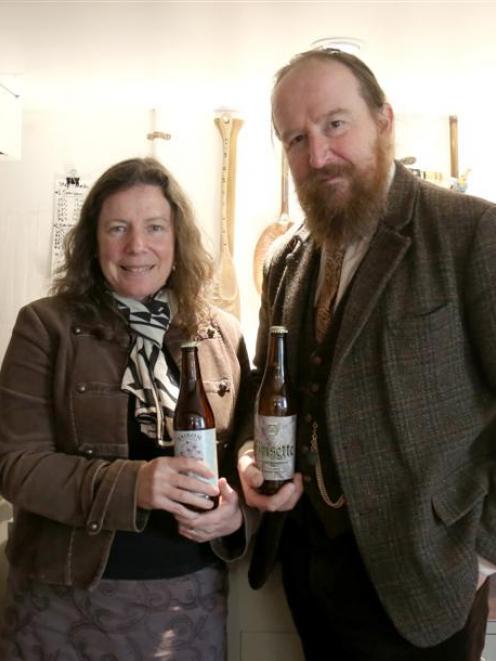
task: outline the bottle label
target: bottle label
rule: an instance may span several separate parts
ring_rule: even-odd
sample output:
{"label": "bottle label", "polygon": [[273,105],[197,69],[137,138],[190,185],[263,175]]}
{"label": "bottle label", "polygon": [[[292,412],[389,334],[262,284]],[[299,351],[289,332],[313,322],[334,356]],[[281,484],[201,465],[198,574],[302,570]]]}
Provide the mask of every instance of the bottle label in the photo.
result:
{"label": "bottle label", "polygon": [[256,415],[255,416],[255,451],[256,461],[266,481],[282,481],[291,479],[294,475],[295,465],[296,423],[297,415],[279,417],[274,416]]}
{"label": "bottle label", "polygon": [[174,452],[176,456],[182,456],[197,459],[204,462],[210,469],[214,473],[214,477],[206,481],[217,484],[218,476],[216,433],[216,429],[206,429],[204,430],[175,430],[173,436],[175,447]]}

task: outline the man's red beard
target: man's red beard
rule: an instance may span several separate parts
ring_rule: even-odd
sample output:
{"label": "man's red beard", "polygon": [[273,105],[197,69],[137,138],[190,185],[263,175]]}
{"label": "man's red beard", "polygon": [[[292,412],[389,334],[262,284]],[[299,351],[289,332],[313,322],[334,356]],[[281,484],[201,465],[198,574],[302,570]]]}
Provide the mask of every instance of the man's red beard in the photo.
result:
{"label": "man's red beard", "polygon": [[[334,244],[345,246],[368,235],[375,230],[379,219],[383,212],[386,199],[388,174],[391,162],[390,137],[378,135],[375,147],[375,161],[371,172],[360,173],[353,164],[331,165],[312,171],[302,183],[296,185],[296,191],[301,205],[306,217],[306,223],[317,245],[321,246],[324,241],[329,240]],[[341,187],[343,182],[327,183],[328,178],[341,177],[347,180],[348,185],[344,196]]]}

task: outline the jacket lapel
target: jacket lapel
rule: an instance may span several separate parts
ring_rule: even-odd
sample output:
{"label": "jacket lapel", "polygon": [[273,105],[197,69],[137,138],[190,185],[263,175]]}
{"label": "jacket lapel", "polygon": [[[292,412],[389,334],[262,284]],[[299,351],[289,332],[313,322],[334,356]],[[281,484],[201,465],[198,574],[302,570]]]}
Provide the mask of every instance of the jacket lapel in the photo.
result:
{"label": "jacket lapel", "polygon": [[344,312],[335,347],[331,382],[335,378],[343,361],[348,354],[377,304],[387,284],[404,257],[411,243],[411,238],[400,231],[410,223],[413,213],[417,188],[417,182],[414,175],[408,172],[404,167],[397,163],[395,176],[389,194],[388,209],[375,234],[352,283]]}
{"label": "jacket lapel", "polygon": [[311,279],[310,275],[312,262],[315,252],[314,245],[307,230],[303,227],[294,238],[294,248],[287,254],[286,259],[285,273],[282,279],[283,285],[276,294],[275,305],[275,310],[281,310],[281,323],[288,328],[287,348],[288,358],[288,367],[290,374],[296,374],[298,363],[298,344],[306,307],[309,298],[313,297],[313,293],[309,291]]}

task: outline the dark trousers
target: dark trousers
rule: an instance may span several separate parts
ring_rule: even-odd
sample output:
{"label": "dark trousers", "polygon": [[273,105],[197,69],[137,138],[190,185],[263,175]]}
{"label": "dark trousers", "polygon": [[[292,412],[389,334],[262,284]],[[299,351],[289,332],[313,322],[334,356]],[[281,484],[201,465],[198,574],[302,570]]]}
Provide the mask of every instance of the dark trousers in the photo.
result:
{"label": "dark trousers", "polygon": [[345,534],[329,542],[325,548],[312,548],[309,538],[298,528],[292,532],[285,531],[282,544],[282,578],[289,606],[304,649],[306,661],[479,661],[484,646],[488,609],[488,580],[478,591],[467,622],[464,628],[440,644],[427,648],[418,648],[400,636],[381,604],[365,569],[352,534]]}

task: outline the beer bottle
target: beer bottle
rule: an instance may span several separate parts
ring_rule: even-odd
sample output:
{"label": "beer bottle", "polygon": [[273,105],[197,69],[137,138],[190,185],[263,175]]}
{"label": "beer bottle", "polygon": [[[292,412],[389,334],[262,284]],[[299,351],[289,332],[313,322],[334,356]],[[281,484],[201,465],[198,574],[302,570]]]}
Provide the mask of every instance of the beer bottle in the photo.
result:
{"label": "beer bottle", "polygon": [[283,484],[291,480],[294,474],[295,462],[296,427],[296,404],[289,380],[287,366],[286,345],[287,329],[282,326],[271,326],[269,334],[269,342],[265,368],[255,405],[255,461],[265,477],[259,492],[268,495],[275,494]]}
{"label": "beer bottle", "polygon": [[[197,342],[186,342],[181,345],[181,372],[179,393],[173,419],[173,429],[174,451],[175,455],[195,458],[204,462],[215,475],[210,479],[200,478],[217,485],[218,475],[215,420],[213,412],[206,395],[202,380],[198,357]],[[219,498],[212,498],[216,506]]]}

